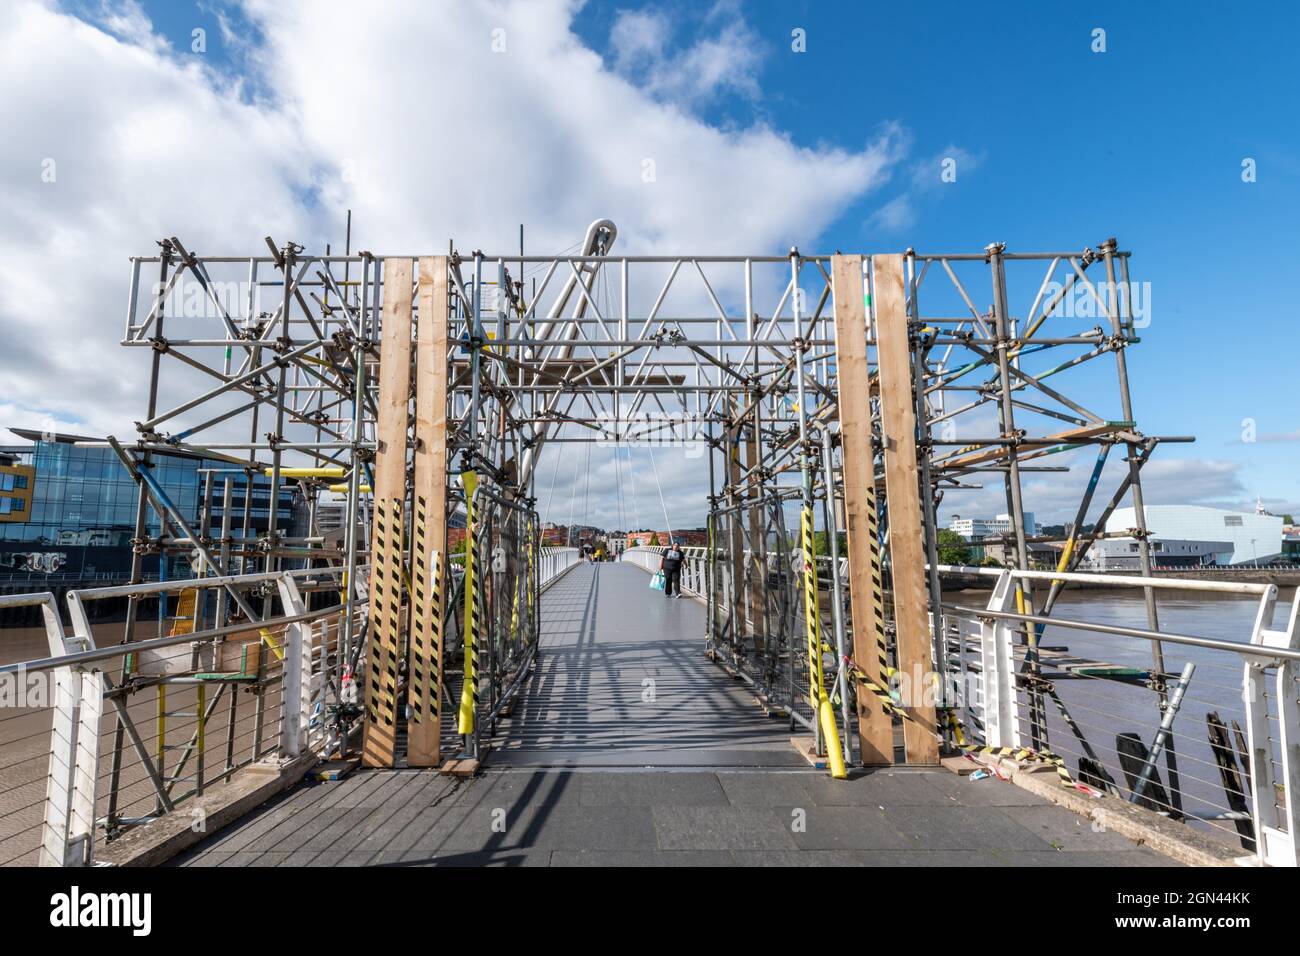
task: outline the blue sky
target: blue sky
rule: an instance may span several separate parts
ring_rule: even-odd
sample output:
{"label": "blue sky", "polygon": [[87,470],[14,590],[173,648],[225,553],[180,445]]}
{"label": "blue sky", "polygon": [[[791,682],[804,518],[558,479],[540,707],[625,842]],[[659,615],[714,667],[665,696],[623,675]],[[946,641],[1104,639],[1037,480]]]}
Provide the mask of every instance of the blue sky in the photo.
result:
{"label": "blue sky", "polygon": [[[13,229],[0,242],[20,279],[71,250],[86,271],[48,306],[89,316],[100,298],[120,306],[126,255],[148,252],[158,235],[194,231],[203,252],[246,253],[270,230],[316,244],[339,237],[338,208],[353,207],[365,238],[384,248],[440,247],[448,233],[488,247],[524,219],[540,245],[568,246],[592,217],[613,214],[628,238],[688,248],[713,236],[705,201],[746,212],[745,225],[718,225],[731,252],[782,252],[794,241],[806,251],[976,251],[997,240],[1014,250],[1077,250],[1113,235],[1132,253],[1133,280],[1151,284],[1151,323],[1129,356],[1138,422],[1148,434],[1196,434],[1197,444],[1165,446],[1158,456],[1187,462],[1162,497],[1241,505],[1261,495],[1274,510],[1300,511],[1300,403],[1292,386],[1297,305],[1289,281],[1300,245],[1300,73],[1293,63],[1300,7],[1287,4],[1150,3],[1089,9],[1066,3],[601,3],[461,4],[454,17],[432,4],[320,7],[313,4],[72,0],[46,7],[18,0],[21,13],[0,26],[0,40],[39,54],[49,82],[0,101],[6,128],[17,131],[1,169]],[[37,417],[103,431],[139,417],[140,397],[120,376],[99,380],[79,349],[104,349],[117,334],[70,324],[68,348],[52,357],[17,350],[0,360],[17,399],[0,413],[27,422]],[[647,155],[635,141],[641,135],[691,168],[680,184],[663,183],[653,200],[633,195],[610,162]],[[429,90],[453,99],[457,118],[483,116],[467,149],[447,151],[428,105]],[[86,193],[44,191],[23,176],[50,154],[87,179]],[[511,58],[489,58],[485,36],[498,23],[512,30]],[[0,299],[0,321],[17,325],[43,312],[30,296],[21,309]],[[81,386],[46,395],[39,383],[75,374]],[[354,165],[380,173],[340,186],[337,171]],[[941,158],[957,158],[957,182],[938,182]],[[191,53],[193,29],[206,30],[203,55]],[[1259,441],[1242,443],[1243,419],[1252,419]],[[472,189],[440,189],[439,171]],[[1256,182],[1242,182],[1244,159],[1255,161]],[[792,50],[792,30],[803,30],[807,52]],[[1105,52],[1093,52],[1095,29],[1105,30]],[[190,126],[175,118],[202,103]],[[384,113],[390,96],[405,120]],[[571,182],[556,171],[577,161]]]}
{"label": "blue sky", "polygon": [[[882,229],[872,215],[907,183],[891,181],[847,208],[825,233],[821,248],[971,250],[1002,240],[1013,249],[1073,249],[1113,235],[1132,253],[1133,279],[1152,283],[1152,322],[1129,356],[1136,413],[1147,434],[1196,434],[1196,446],[1165,446],[1160,456],[1208,456],[1241,462],[1244,491],[1292,508],[1300,495],[1300,396],[1296,391],[1297,258],[1300,253],[1300,76],[1293,39],[1300,30],[1300,4],[1119,3],[1101,8],[1052,3],[825,4],[805,2],[746,5],[749,22],[764,45],[760,98],[721,96],[705,112],[714,121],[745,124],[760,118],[801,141],[856,147],[881,123],[896,121],[911,131],[913,160],[922,165],[957,148],[974,157],[973,168],[914,203],[915,221],[898,229]],[[600,50],[617,8],[594,4],[578,20],[584,39]],[[1243,419],[1254,418],[1258,434],[1280,440],[1240,441]],[[791,53],[791,29],[806,30],[807,53]],[[1242,160],[1256,160],[1257,181],[1242,182]],[[1092,51],[1095,28],[1105,29],[1105,53]],[[697,4],[674,4],[688,23]]]}

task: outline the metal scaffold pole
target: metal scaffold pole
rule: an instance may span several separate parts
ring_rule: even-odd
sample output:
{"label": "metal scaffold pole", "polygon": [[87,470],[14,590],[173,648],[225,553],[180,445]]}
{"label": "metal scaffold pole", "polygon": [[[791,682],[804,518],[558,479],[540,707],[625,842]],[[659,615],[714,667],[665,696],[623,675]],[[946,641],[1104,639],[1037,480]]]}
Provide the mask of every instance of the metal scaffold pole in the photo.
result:
{"label": "metal scaffold pole", "polygon": [[[351,252],[321,255],[284,241],[259,257],[194,257],[174,238],[132,268],[155,270],[157,291],[133,297],[123,344],[152,349],[148,407],[131,454],[143,472],[162,454],[198,455],[244,474],[212,487],[204,521],[190,534],[140,485],[131,576],[141,578],[145,556],[195,555],[203,574],[316,565],[338,569],[340,609],[331,640],[318,652],[320,721],[332,754],[350,753],[364,727],[379,763],[450,764],[479,761],[534,654],[550,542],[536,510],[537,457],[553,444],[556,464],[543,507],[556,518],[556,495],[595,500],[592,467],[563,487],[560,457],[571,444],[614,447],[621,520],[637,519],[635,447],[667,440],[703,444],[698,507],[708,506],[700,586],[707,603],[705,651],[752,683],[764,704],[850,763],[892,764],[899,730],[906,761],[927,764],[958,743],[959,683],[970,661],[968,642],[943,609],[941,512],[989,480],[1007,505],[1002,563],[1028,572],[1045,540],[1032,525],[1026,475],[1063,472],[1050,456],[1092,447],[1099,461],[1051,566],[1074,572],[1105,531],[1083,531],[1112,445],[1128,449],[1127,476],[1103,497],[1102,522],[1129,497],[1137,509],[1143,573],[1152,573],[1139,470],[1159,444],[1184,438],[1142,435],[1134,424],[1124,349],[1134,338],[1127,294],[1128,254],[1110,239],[1095,251],[1018,253],[996,243],[981,251],[863,256],[800,255],[614,255],[615,224],[597,219],[571,253],[536,255],[485,250],[424,257]],[[1024,624],[1018,689],[1026,696],[1028,743],[1043,750],[1050,742],[1036,627]],[[1102,415],[1067,387],[1074,370],[1115,352],[1116,410]],[[1087,269],[1104,262],[1108,328],[1087,328],[1065,314],[1074,297],[1098,296]],[[169,338],[163,334],[172,292],[197,283],[206,314]],[[271,516],[291,489],[307,514],[302,542]],[[1061,584],[1040,601],[1022,577],[1015,608],[1026,616],[1052,613]],[[276,605],[267,591],[256,614],[220,597],[216,619],[267,617]],[[648,460],[669,534],[683,499],[669,509],[655,453]],[[171,367],[201,372],[205,386],[164,389]],[[419,316],[403,348],[393,336],[402,314]],[[458,741],[440,725],[444,706],[457,706]],[[221,548],[205,545],[221,500]],[[1161,748],[1178,794],[1173,739]],[[333,537],[316,527],[333,508],[340,516]],[[277,663],[273,649],[256,663],[263,682]],[[1159,629],[1154,589],[1147,589],[1149,627]],[[394,379],[393,361],[406,364],[413,388]],[[1022,315],[1010,304],[1023,288],[1033,305]],[[138,609],[130,605],[126,636],[138,631]],[[976,303],[975,288],[992,290],[987,308]],[[1156,643],[1154,674],[1165,668]]]}

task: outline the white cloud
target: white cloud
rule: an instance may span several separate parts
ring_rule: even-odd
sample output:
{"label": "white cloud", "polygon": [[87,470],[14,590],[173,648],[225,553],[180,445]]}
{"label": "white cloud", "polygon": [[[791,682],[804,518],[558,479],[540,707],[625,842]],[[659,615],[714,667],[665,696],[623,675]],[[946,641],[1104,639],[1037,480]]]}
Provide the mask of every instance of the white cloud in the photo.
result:
{"label": "white cloud", "polygon": [[[0,354],[4,396],[39,415],[49,413],[82,431],[130,433],[132,420],[143,417],[149,357],[120,348],[129,275],[128,256],[153,254],[158,238],[179,234],[196,252],[253,252],[265,233],[306,233],[311,215],[289,200],[304,158],[293,129],[274,116],[244,104],[196,60],[182,65],[161,55],[131,7],[114,22],[145,45],[125,42],[45,6],[27,2],[15,5],[0,22],[0,122],[8,140],[0,158],[0,322],[7,344]],[[27,417],[0,425],[30,423]]]}
{"label": "white cloud", "polygon": [[240,13],[258,29],[240,36],[238,59],[250,76],[221,76],[186,49],[170,53],[134,2],[102,5],[87,23],[38,0],[18,0],[0,23],[0,123],[8,138],[0,160],[0,320],[7,342],[0,359],[10,425],[56,421],[72,432],[129,435],[145,411],[149,352],[120,348],[131,256],[154,254],[156,239],[176,235],[198,254],[259,254],[266,234],[322,251],[326,241],[340,241],[343,210],[353,208],[356,246],[380,253],[438,251],[454,236],[461,248],[515,249],[519,221],[527,224],[529,249],[550,252],[573,245],[593,218],[610,217],[620,224],[619,248],[632,252],[766,252],[812,242],[844,208],[881,181],[898,155],[899,130],[889,127],[859,149],[806,147],[764,124],[724,130],[691,116],[672,97],[752,90],[745,45],[747,26],[724,5],[705,21],[706,37],[677,55],[693,75],[691,90],[669,90],[661,76],[637,82],[612,70],[570,29],[579,4],[562,0],[465,4],[451,18],[437,5],[413,1],[370,6],[251,0]]}
{"label": "white cloud", "polygon": [[898,233],[910,228],[915,223],[915,210],[909,196],[904,194],[895,197],[876,210],[868,220],[868,228],[874,231],[880,231]]}
{"label": "white cloud", "polygon": [[619,11],[610,33],[610,42],[615,54],[615,71],[637,82],[640,87],[655,97],[689,107],[707,102],[724,93],[734,93],[755,100],[761,95],[758,78],[765,45],[759,36],[748,24],[735,3],[719,2],[707,13],[705,27],[717,27],[716,32],[687,44],[674,35],[673,23],[666,13],[651,10]]}
{"label": "white cloud", "polygon": [[983,156],[950,144],[935,155],[912,163],[903,190],[875,211],[867,220],[868,229],[889,234],[902,234],[916,225],[919,210],[942,199],[946,188],[953,188],[982,164]]}
{"label": "white cloud", "polygon": [[[1222,459],[1162,457],[1159,448],[1140,472],[1145,504],[1196,504],[1238,510],[1254,510],[1254,499],[1246,493],[1240,463]],[[1036,465],[1068,466],[1068,473],[1024,473],[1021,478],[1027,510],[1034,511],[1038,524],[1055,524],[1073,520],[1096,458],[1096,449],[1084,448],[1032,462]],[[984,486],[977,490],[948,493],[939,512],[945,525],[952,515],[989,516],[1007,511],[1002,477],[994,475],[964,479]],[[1093,523],[1128,471],[1122,446],[1113,450],[1103,472],[1086,521]],[[1132,504],[1127,495],[1121,507]]]}

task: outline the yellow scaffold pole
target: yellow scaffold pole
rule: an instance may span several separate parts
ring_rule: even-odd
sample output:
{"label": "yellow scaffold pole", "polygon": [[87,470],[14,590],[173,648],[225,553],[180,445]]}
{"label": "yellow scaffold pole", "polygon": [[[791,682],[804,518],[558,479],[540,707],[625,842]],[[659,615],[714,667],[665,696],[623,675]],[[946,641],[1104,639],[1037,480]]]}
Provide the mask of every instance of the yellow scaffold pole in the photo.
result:
{"label": "yellow scaffold pole", "polygon": [[806,504],[801,511],[801,530],[804,565],[803,581],[805,622],[807,635],[810,677],[809,702],[817,718],[826,746],[832,778],[845,780],[847,773],[833,709],[826,688],[823,663],[815,540],[813,530],[813,510]]}
{"label": "yellow scaffold pole", "polygon": [[477,475],[473,470],[462,473],[462,479],[466,501],[466,527],[464,573],[464,652],[463,683],[458,716],[458,733],[465,736],[472,735],[474,731],[477,702],[477,590],[478,584],[475,573],[475,492],[477,485]]}

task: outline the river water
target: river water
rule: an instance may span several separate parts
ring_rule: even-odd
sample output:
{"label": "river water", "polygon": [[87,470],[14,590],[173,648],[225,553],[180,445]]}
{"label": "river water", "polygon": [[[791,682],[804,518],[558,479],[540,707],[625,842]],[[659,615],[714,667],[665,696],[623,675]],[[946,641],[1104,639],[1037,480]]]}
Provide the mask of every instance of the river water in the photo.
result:
{"label": "river water", "polygon": [[[1206,714],[1215,711],[1231,730],[1234,721],[1247,730],[1242,693],[1243,660],[1239,655],[1163,642],[1165,673],[1178,675],[1187,663],[1196,665],[1172,730],[1183,809],[1193,816],[1211,816],[1229,809],[1224,785],[1208,741]],[[1125,732],[1137,733],[1150,747],[1160,720],[1157,695],[1147,688],[1104,679],[1084,678],[1056,681],[1056,690],[1090,745],[1123,789],[1125,781],[1116,753],[1116,735]],[[1158,601],[1160,631],[1247,644],[1260,603],[1256,597],[1186,592],[1160,592]],[[1046,647],[1065,647],[1072,656],[1143,669],[1153,667],[1153,645],[1146,640],[1049,625],[1039,641]],[[1141,591],[1078,590],[1063,593],[1051,615],[1057,618],[1148,629],[1147,609]],[[1050,750],[1064,757],[1074,772],[1085,748],[1062,718],[1060,708],[1048,698],[1045,703]],[[1296,594],[1293,588],[1281,594],[1271,621],[1264,626],[1284,627]],[[1230,821],[1216,821],[1206,825],[1236,841],[1236,829]],[[979,607],[984,602],[973,592],[953,603]],[[1162,785],[1169,790],[1168,767],[1161,759],[1158,770]],[[1023,741],[1028,742],[1027,709],[1020,710]],[[1276,716],[1276,699],[1267,700],[1268,712]],[[1270,678],[1267,696],[1272,699],[1275,689]]]}

